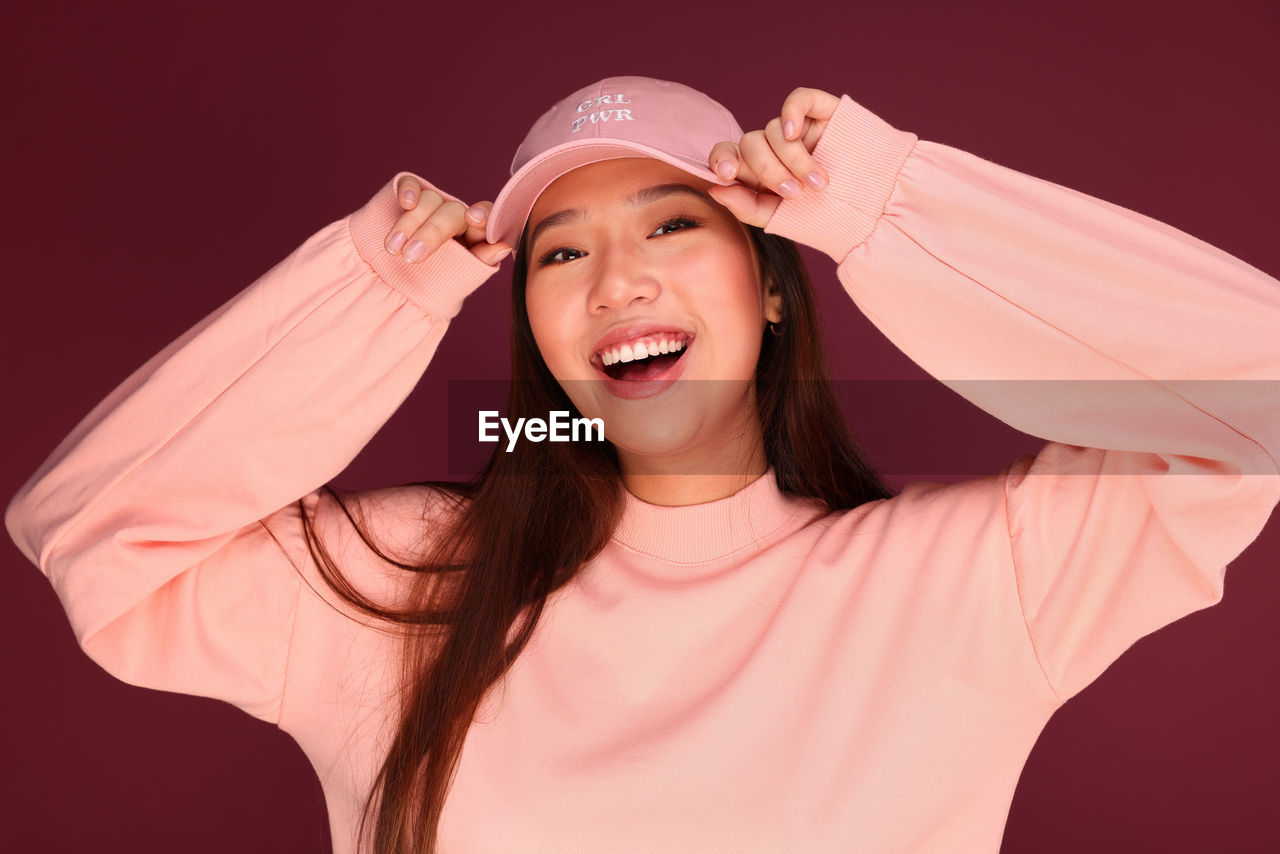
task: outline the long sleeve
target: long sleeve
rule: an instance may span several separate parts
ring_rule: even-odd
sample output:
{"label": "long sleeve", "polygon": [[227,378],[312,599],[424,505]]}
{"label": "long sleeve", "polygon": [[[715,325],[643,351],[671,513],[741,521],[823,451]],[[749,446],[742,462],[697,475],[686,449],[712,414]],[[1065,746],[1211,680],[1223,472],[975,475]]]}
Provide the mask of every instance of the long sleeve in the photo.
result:
{"label": "long sleeve", "polygon": [[1140,214],[896,129],[845,96],[813,155],[832,177],[829,190],[782,203],[766,229],[817,247],[838,262],[838,277],[859,308],[894,344],[932,375],[1001,421],[1050,441],[1036,457],[1022,457],[1001,474],[1015,582],[1033,647],[1051,687],[1063,701],[1083,688],[1139,637],[1222,598],[1225,566],[1258,536],[1280,496],[1280,281],[1193,237]]}
{"label": "long sleeve", "polygon": [[302,579],[277,535],[298,528],[297,499],[308,496],[315,507],[317,489],[343,470],[404,400],[416,384],[463,299],[495,271],[453,240],[415,266],[382,250],[383,241],[399,213],[394,180],[361,209],[321,230],[252,285],[244,289],[144,364],[89,413],[16,494],[6,510],[5,523],[17,545],[47,576],[61,599],[79,643],[105,670],[132,684],[223,699],[264,720],[278,723],[293,623]]}

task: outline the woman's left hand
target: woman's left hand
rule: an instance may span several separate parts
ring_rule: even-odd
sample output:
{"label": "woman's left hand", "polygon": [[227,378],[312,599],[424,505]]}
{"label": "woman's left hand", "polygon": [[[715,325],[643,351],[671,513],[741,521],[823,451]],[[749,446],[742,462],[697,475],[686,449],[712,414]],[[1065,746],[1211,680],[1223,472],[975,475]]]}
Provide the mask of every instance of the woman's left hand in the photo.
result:
{"label": "woman's left hand", "polygon": [[712,186],[709,191],[712,197],[727,208],[742,222],[759,227],[766,225],[782,199],[799,197],[806,187],[811,191],[823,191],[829,178],[810,156],[840,102],[840,98],[824,91],[801,87],[792,91],[784,101],[779,116],[769,121],[763,129],[746,133],[738,142],[726,141],[715,144],[708,158],[709,167],[724,179],[736,178],[741,184],[726,187]]}

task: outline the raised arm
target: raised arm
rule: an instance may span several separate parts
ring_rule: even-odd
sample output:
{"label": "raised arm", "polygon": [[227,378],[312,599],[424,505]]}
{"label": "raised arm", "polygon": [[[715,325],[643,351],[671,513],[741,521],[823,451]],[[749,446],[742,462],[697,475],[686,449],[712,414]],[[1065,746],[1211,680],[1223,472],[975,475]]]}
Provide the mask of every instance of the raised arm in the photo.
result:
{"label": "raised arm", "polygon": [[[404,172],[359,210],[317,232],[292,254],[145,363],[91,411],[15,495],[5,513],[6,526],[18,546],[50,579],[86,652],[113,675],[133,684],[224,699],[265,720],[278,722],[288,645],[301,579],[280,539],[298,530],[297,499],[316,507],[318,488],[344,469],[414,388],[463,299],[493,273],[503,247],[482,245],[471,251],[440,222],[461,226],[463,206]],[[405,260],[402,240],[388,250],[389,236],[399,229],[427,241],[419,261]],[[397,190],[419,188],[422,197],[397,203]]]}
{"label": "raised arm", "polygon": [[[1010,426],[1052,440],[1038,456],[1021,458],[1001,475],[1016,579],[1027,625],[1049,683],[1063,700],[1083,687],[1138,637],[1221,598],[1224,566],[1257,537],[1280,495],[1280,282],[1190,235],[1138,213],[895,129],[851,99],[797,89],[777,118],[754,139],[718,147],[711,160],[732,158],[748,186],[712,191],[742,218],[820,249],[837,261],[840,281],[862,311],[903,351],[935,377]],[[813,171],[826,180],[822,190],[803,180]]]}

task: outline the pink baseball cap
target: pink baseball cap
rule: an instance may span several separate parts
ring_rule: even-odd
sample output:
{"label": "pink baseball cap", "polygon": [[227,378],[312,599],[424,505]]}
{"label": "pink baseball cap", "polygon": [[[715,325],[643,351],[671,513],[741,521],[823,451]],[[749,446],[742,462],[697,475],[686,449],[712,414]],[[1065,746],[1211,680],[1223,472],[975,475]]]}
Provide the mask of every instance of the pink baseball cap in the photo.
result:
{"label": "pink baseball cap", "polygon": [[496,199],[487,224],[486,239],[490,242],[503,241],[514,247],[521,236],[529,214],[541,192],[563,174],[589,163],[628,157],[653,157],[719,185],[734,184],[710,171],[707,160],[713,146],[720,141],[738,142],[744,132],[728,109],[701,92],[682,84],[638,76],[610,77],[583,88],[553,106],[537,120],[515,154],[511,167],[511,176]]}

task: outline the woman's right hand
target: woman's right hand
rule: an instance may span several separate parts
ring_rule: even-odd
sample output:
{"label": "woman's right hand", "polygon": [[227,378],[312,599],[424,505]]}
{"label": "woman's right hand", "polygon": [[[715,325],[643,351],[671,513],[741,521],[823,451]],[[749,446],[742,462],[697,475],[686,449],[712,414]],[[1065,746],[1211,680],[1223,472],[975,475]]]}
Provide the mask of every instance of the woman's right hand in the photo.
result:
{"label": "woman's right hand", "polygon": [[480,202],[468,208],[458,201],[446,199],[433,189],[423,186],[414,176],[406,175],[397,181],[396,194],[403,211],[386,238],[385,247],[390,254],[402,254],[406,262],[415,263],[426,258],[451,238],[457,239],[485,264],[494,265],[510,254],[511,248],[502,242],[492,244],[485,242],[485,225],[493,203],[486,201]]}

